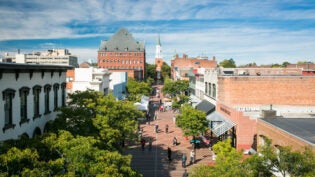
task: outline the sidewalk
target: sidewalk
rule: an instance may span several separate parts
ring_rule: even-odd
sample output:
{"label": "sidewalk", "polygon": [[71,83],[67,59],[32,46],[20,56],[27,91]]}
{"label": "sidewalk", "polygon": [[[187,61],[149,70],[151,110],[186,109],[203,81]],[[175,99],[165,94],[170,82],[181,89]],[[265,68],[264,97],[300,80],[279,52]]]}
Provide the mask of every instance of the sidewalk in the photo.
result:
{"label": "sidewalk", "polygon": [[[189,154],[192,149],[192,146],[189,141],[191,137],[187,138],[183,136],[183,132],[180,128],[176,127],[173,121],[173,117],[177,115],[170,111],[165,112],[158,112],[157,120],[149,122],[151,124],[142,124],[140,128],[143,128],[143,138],[146,140],[145,149],[146,150],[142,151],[140,143],[135,146],[131,147],[127,149],[126,153],[132,155],[132,161],[131,163],[132,167],[142,174],[145,177],[182,177],[182,176],[186,168],[188,172],[192,169],[191,168],[197,165],[202,163],[207,164],[212,162],[212,154],[208,147],[201,147],[196,149],[196,155],[195,164],[189,165],[190,154]],[[187,157],[187,162],[186,160],[187,167],[183,169],[181,158],[183,153],[185,153]],[[167,156],[167,148],[170,147],[172,151],[172,161],[169,163]],[[153,138],[152,148],[150,152],[148,145],[149,138]],[[179,144],[177,146],[173,146],[173,138],[176,137]],[[155,133],[154,128],[155,123],[160,127],[158,133]],[[168,125],[169,127],[168,133],[165,132],[165,126]]]}

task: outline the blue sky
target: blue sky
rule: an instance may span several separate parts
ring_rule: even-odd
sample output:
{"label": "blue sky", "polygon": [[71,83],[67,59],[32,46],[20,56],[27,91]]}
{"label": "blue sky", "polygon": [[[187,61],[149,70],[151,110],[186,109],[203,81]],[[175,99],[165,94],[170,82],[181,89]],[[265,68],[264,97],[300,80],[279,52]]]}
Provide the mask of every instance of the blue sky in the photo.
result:
{"label": "blue sky", "polygon": [[0,53],[15,52],[19,49],[24,53],[35,51],[42,51],[54,48],[66,48],[79,57],[80,62],[91,59],[96,61],[98,48],[101,40],[108,40],[119,28],[126,28],[131,32],[136,40],[145,41],[147,58],[147,63],[153,63],[158,35],[160,35],[162,46],[163,58],[168,64],[176,51],[180,56],[184,53],[191,57],[201,56],[216,57],[218,61],[233,58],[237,65],[253,62],[261,64],[281,63],[285,61],[292,63],[299,61],[314,61],[315,53],[315,0],[206,0],[103,0],[4,0],[0,0]]}

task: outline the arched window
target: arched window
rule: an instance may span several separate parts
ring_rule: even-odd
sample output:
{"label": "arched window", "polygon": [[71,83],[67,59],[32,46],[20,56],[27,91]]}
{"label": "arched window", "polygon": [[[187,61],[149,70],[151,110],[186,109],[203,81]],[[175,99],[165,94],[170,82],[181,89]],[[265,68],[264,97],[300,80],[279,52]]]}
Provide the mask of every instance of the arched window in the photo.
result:
{"label": "arched window", "polygon": [[64,107],[66,104],[66,83],[62,83],[61,86],[62,98],[61,99],[62,103],[62,107]]}
{"label": "arched window", "polygon": [[58,107],[58,95],[59,85],[60,84],[56,83],[53,85],[54,99],[54,111],[56,111]]}
{"label": "arched window", "polygon": [[30,88],[26,87],[22,87],[19,91],[20,97],[20,126],[23,123],[28,122],[29,119],[27,117],[28,109],[28,105],[27,107],[28,103],[27,97],[29,94]]}
{"label": "arched window", "polygon": [[4,116],[5,114],[4,121],[4,126],[3,131],[4,133],[6,129],[13,128],[15,127],[15,124],[13,124],[13,99],[15,95],[15,91],[14,89],[10,89],[8,88],[2,92],[3,96],[4,104]]}
{"label": "arched window", "polygon": [[45,98],[45,114],[51,113],[50,112],[50,95],[51,85],[48,84],[44,86]]}
{"label": "arched window", "polygon": [[34,104],[34,114],[33,119],[40,117],[40,98],[41,86],[37,85],[33,87],[33,92],[34,100],[33,98]]}
{"label": "arched window", "polygon": [[216,86],[217,85],[213,84],[213,93],[212,91],[213,95],[212,94],[213,98],[216,98]]}

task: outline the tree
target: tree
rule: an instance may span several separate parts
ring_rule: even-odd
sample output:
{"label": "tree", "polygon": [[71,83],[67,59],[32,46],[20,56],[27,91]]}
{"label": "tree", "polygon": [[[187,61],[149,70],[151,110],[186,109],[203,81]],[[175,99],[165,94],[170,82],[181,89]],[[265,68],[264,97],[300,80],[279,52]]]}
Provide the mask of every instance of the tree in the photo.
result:
{"label": "tree", "polygon": [[139,174],[130,168],[131,156],[123,156],[116,151],[112,152],[107,150],[103,150],[99,149],[97,145],[100,142],[92,137],[87,137],[79,136],[75,137],[69,132],[65,131],[61,131],[56,134],[50,134],[44,138],[42,142],[52,151],[56,151],[59,155],[58,159],[63,159],[64,164],[63,165],[64,170],[55,171],[54,174],[58,174],[63,173],[64,176],[113,176],[139,176]]}
{"label": "tree", "polygon": [[152,90],[149,84],[145,82],[139,82],[134,79],[135,78],[128,78],[127,89],[128,95],[127,99],[131,101],[140,101],[141,96],[144,95],[149,96]]}
{"label": "tree", "polygon": [[68,107],[64,107],[60,108],[60,113],[54,121],[49,122],[47,127],[48,131],[57,133],[59,129],[60,130],[65,130],[70,131],[73,135],[90,136],[95,136],[99,133],[93,124],[93,119],[96,115],[96,108],[99,104],[98,99],[103,96],[98,92],[90,90],[86,91],[77,91],[74,93],[69,95],[70,103],[69,101]]}
{"label": "tree", "polygon": [[282,147],[280,146],[276,147],[272,147],[272,141],[269,139],[265,137],[264,139],[265,141],[265,145],[261,147],[261,152],[263,159],[264,164],[267,168],[268,169],[273,172],[279,172],[284,176],[286,176],[286,174],[290,174],[292,176],[314,176],[315,172],[315,158],[314,154],[309,148],[305,148],[304,152],[293,151],[292,152],[291,147]]}
{"label": "tree", "polygon": [[171,69],[169,65],[165,62],[164,61],[161,69],[161,75],[163,80],[167,79],[165,78],[170,78],[171,73]]}
{"label": "tree", "polygon": [[149,78],[156,79],[156,65],[154,64],[150,64],[146,63],[146,78],[148,79]]}
{"label": "tree", "polygon": [[206,117],[205,113],[199,110],[194,109],[194,108],[187,104],[184,104],[181,108],[180,110],[181,114],[177,115],[176,121],[176,125],[181,128],[184,132],[184,135],[187,136],[199,136],[199,135],[209,129],[209,122],[206,118]]}
{"label": "tree", "polygon": [[232,140],[228,139],[221,142],[219,142],[213,146],[213,151],[215,152],[216,156],[216,161],[214,165],[212,166],[198,166],[194,168],[192,174],[189,176],[196,177],[206,176],[209,177],[227,177],[242,176],[246,177],[251,175],[247,173],[247,172],[242,164],[242,156],[241,152],[238,152],[235,148],[231,147],[231,141]]}
{"label": "tree", "polygon": [[289,64],[290,66],[290,63],[286,61],[282,63],[282,67],[286,68]]}
{"label": "tree", "polygon": [[189,81],[185,80],[180,80],[174,81],[169,78],[166,78],[164,82],[163,91],[164,94],[171,94],[169,95],[174,96],[178,95],[183,94],[189,90]]}
{"label": "tree", "polygon": [[225,59],[219,63],[219,65],[225,68],[235,68],[236,66],[235,61],[231,58],[232,59],[227,60],[229,59]]}
{"label": "tree", "polygon": [[137,130],[138,124],[137,118],[144,116],[142,112],[136,109],[133,103],[128,101],[116,101],[115,96],[105,96],[107,97],[102,97],[98,99],[99,104],[96,108],[98,113],[93,121],[93,125],[99,130],[99,135],[107,150],[108,149],[115,149],[119,150],[123,146],[126,139],[135,139]]}

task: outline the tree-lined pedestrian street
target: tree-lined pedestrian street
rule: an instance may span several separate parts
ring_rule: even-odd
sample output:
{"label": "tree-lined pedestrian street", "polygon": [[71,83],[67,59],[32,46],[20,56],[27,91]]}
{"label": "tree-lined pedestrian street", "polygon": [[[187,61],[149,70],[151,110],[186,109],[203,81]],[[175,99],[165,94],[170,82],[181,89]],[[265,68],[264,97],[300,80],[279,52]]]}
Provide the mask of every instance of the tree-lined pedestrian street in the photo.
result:
{"label": "tree-lined pedestrian street", "polygon": [[[150,125],[148,122],[143,122],[140,126],[141,129],[143,129],[142,136],[145,141],[145,147],[144,151],[141,150],[141,146],[140,142],[137,144],[128,147],[126,154],[130,154],[133,156],[132,159],[131,166],[139,172],[145,177],[161,177],[159,176],[168,177],[181,177],[185,171],[186,168],[189,173],[191,168],[195,166],[202,163],[207,164],[212,163],[212,153],[208,147],[201,145],[201,147],[196,149],[196,155],[195,164],[189,164],[190,156],[190,151],[193,149],[190,143],[191,137],[185,137],[182,130],[174,124],[173,118],[178,114],[170,110],[168,110],[163,112],[157,111],[157,119],[153,121],[154,117],[154,113],[151,117]],[[150,107],[152,112],[153,104],[155,103],[159,103],[161,98],[163,101],[163,94],[161,94],[160,98],[152,97]],[[187,157],[187,162],[186,160],[187,167],[185,168],[182,167],[182,156],[184,152]],[[171,150],[171,162],[168,161],[168,154],[167,150],[168,146]],[[149,142],[150,137],[153,140],[152,144],[152,148],[153,149],[149,150]],[[175,136],[177,140],[177,144],[175,147],[173,144],[173,140]],[[158,133],[155,133],[154,126],[158,124]],[[168,125],[168,133],[165,132],[166,125]],[[160,91],[162,86],[158,86]]]}

